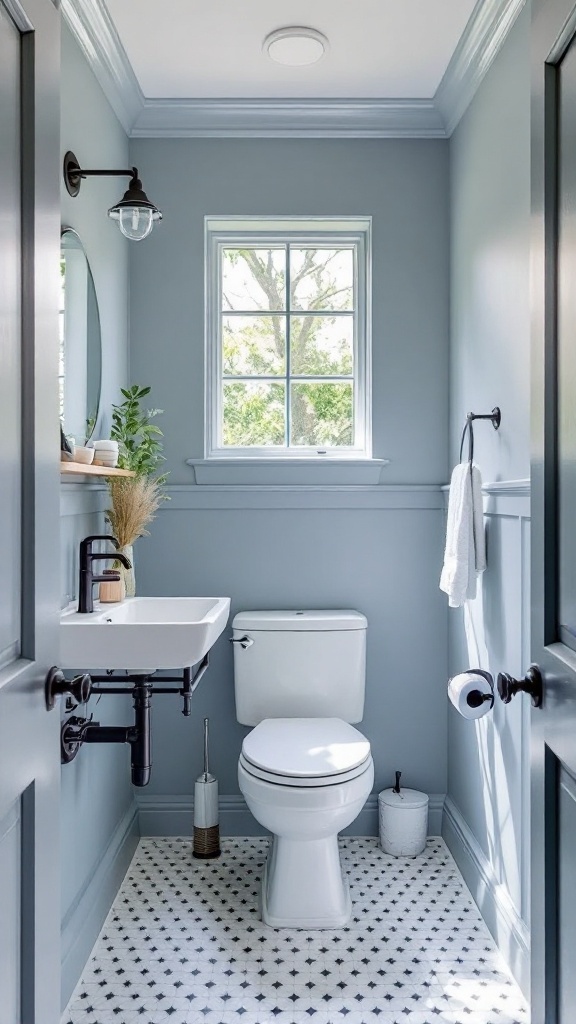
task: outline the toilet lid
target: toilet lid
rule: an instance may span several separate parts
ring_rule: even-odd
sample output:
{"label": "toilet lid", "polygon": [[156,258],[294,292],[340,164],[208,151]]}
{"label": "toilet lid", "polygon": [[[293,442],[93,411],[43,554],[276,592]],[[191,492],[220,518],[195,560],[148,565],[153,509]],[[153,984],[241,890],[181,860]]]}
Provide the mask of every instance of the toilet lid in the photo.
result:
{"label": "toilet lid", "polygon": [[242,755],[246,762],[269,773],[294,779],[318,779],[344,775],[363,765],[370,756],[370,743],[354,726],[337,718],[284,718],[280,719],[267,719],[258,724],[245,738],[242,747]]}
{"label": "toilet lid", "polygon": [[348,771],[322,776],[307,777],[284,775],[263,769],[252,764],[241,753],[239,759],[239,766],[250,775],[277,786],[286,787],[294,787],[298,789],[307,788],[325,788],[346,783],[362,775],[369,770],[372,764],[372,759],[370,755],[360,765]]}

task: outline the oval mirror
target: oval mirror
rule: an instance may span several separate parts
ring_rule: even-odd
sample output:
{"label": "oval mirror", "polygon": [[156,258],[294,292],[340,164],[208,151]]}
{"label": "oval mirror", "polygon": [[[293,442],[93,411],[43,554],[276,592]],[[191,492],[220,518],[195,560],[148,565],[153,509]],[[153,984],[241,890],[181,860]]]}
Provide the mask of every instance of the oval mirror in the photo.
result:
{"label": "oval mirror", "polygon": [[88,260],[81,241],[77,233],[72,228],[63,228],[61,235],[61,249],[60,352],[59,381],[60,415],[66,435],[74,437],[76,444],[83,445],[93,434],[99,410],[102,362],[100,322],[96,293]]}

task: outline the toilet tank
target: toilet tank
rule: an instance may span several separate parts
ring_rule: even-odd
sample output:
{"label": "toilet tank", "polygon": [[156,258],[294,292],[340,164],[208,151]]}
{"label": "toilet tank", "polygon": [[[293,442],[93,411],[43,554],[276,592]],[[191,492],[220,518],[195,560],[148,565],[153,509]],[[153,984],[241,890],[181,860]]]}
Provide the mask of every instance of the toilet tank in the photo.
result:
{"label": "toilet tank", "polygon": [[239,641],[246,636],[248,644],[234,643],[234,667],[236,712],[239,723],[253,726],[268,718],[307,717],[337,717],[351,724],[362,721],[364,708],[366,637],[367,621],[365,616],[354,610],[292,610],[286,611],[250,611],[237,613],[233,621],[233,640]]}

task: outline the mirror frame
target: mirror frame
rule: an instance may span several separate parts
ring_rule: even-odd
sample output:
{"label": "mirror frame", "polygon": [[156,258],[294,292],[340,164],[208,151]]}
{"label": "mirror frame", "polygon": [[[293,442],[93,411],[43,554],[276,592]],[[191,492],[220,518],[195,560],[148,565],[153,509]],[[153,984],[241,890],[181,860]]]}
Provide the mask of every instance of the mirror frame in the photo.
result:
{"label": "mirror frame", "polygon": [[[62,259],[62,241],[65,235],[72,235],[77,240],[78,248],[83,254],[85,259],[89,284],[92,288],[98,329],[100,353],[99,366],[99,376],[97,388],[97,397],[95,413],[91,431],[82,438],[82,444],[87,443],[94,435],[101,408],[103,367],[101,318],[98,298],[91,266],[85,247],[77,230],[68,225],[62,225],[60,233],[60,253]],[[67,427],[65,415],[65,409],[62,409],[62,419],[65,434],[73,434],[73,430]],[[66,363],[64,358],[64,381],[66,374]],[[87,415],[84,423],[89,421]]]}

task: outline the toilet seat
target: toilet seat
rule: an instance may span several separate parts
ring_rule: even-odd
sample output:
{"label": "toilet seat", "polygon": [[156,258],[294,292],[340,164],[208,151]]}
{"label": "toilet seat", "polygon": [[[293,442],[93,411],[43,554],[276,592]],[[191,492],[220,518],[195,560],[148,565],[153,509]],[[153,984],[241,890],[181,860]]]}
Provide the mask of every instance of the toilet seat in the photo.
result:
{"label": "toilet seat", "polygon": [[239,763],[247,773],[254,777],[273,784],[287,787],[308,788],[323,788],[343,783],[357,778],[369,769],[373,763],[370,754],[363,763],[355,769],[347,772],[319,777],[308,778],[308,777],[281,775],[266,771],[251,764],[240,754]]}
{"label": "toilet seat", "polygon": [[239,763],[250,775],[276,785],[298,787],[321,787],[339,784],[355,779],[369,769],[372,763],[369,741],[354,727],[338,718],[289,718],[285,719],[266,719],[259,723],[244,740]]}

